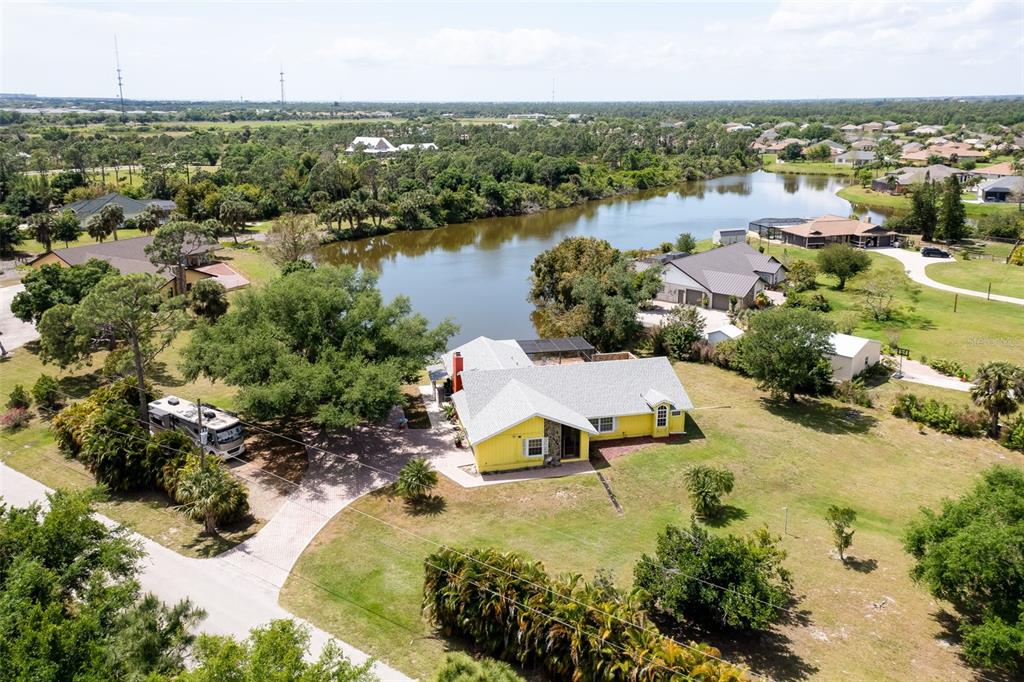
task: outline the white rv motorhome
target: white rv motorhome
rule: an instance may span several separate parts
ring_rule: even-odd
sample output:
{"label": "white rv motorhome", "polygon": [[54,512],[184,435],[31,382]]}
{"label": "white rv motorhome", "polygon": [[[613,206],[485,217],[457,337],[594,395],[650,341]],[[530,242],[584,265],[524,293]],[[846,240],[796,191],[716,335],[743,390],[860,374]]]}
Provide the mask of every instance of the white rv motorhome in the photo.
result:
{"label": "white rv motorhome", "polygon": [[155,433],[160,430],[177,429],[192,439],[198,447],[202,447],[205,452],[227,458],[240,455],[245,451],[242,424],[237,418],[230,414],[207,405],[202,406],[201,431],[199,415],[194,403],[172,396],[166,397],[150,402],[148,406],[151,432]]}

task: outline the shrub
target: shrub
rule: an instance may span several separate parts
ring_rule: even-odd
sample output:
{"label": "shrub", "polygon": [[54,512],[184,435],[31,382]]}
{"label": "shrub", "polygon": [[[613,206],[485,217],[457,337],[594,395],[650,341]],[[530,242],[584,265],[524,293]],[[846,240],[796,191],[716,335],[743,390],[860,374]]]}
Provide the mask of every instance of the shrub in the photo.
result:
{"label": "shrub", "polygon": [[27,425],[31,419],[31,415],[26,408],[15,407],[9,409],[0,416],[0,428],[9,431],[16,431]]}
{"label": "shrub", "polygon": [[32,397],[40,411],[53,412],[61,404],[61,398],[58,380],[53,377],[43,374],[36,381],[32,388]]}
{"label": "shrub", "polygon": [[187,457],[184,465],[179,471],[174,483],[175,489],[175,500],[182,505],[185,512],[194,520],[203,522],[207,533],[214,534],[218,525],[223,525],[243,518],[249,511],[247,490],[243,484],[229,473],[224,465],[218,458],[206,457],[204,461],[197,453]]}
{"label": "shrub", "polygon": [[896,402],[892,408],[892,414],[929,426],[943,433],[960,436],[975,437],[985,433],[988,421],[987,416],[982,412],[965,408],[958,409],[934,399],[921,400],[914,394],[902,393],[896,396]]}
{"label": "shrub", "polygon": [[934,359],[929,359],[926,364],[940,373],[949,376],[959,378],[968,376],[965,368],[957,361],[936,358]]}
{"label": "shrub", "polygon": [[437,484],[438,478],[437,474],[425,459],[413,457],[401,468],[395,487],[396,492],[404,498],[411,501],[420,500],[427,496]]}
{"label": "shrub", "polygon": [[846,403],[868,408],[873,407],[873,401],[870,393],[866,388],[862,379],[858,378],[851,380],[844,380],[838,383],[834,388],[834,396],[839,400]]}
{"label": "shrub", "polygon": [[836,313],[832,318],[838,333],[851,334],[858,327],[862,320],[862,316],[859,312],[852,310],[846,310]]}
{"label": "shrub", "polygon": [[790,307],[802,308],[818,312],[829,312],[831,309],[831,305],[828,300],[823,294],[817,293],[813,294],[792,294],[786,298],[786,305]]}
{"label": "shrub", "polygon": [[1003,442],[1004,446],[1010,449],[1016,450],[1024,452],[1024,415],[1018,415],[1007,427]]}
{"label": "shrub", "polygon": [[446,654],[441,665],[431,678],[433,682],[524,682],[523,678],[516,674],[514,670],[507,664],[493,659],[485,658],[477,660],[464,653],[455,652]]}
{"label": "shrub", "polygon": [[[51,422],[51,430],[60,449],[69,456],[76,458],[82,446],[87,423],[93,413],[105,406],[120,404],[136,409],[136,384],[133,378],[124,378],[96,389],[84,400],[67,406],[60,411]],[[147,386],[147,401],[152,399],[152,390]]]}
{"label": "shrub", "polygon": [[90,414],[82,430],[81,448],[77,457],[95,477],[97,481],[116,491],[128,491],[146,487],[151,482],[144,466],[144,455],[149,434],[139,424],[134,407],[124,404],[112,403],[101,407]]}
{"label": "shrub", "polygon": [[818,271],[817,267],[810,261],[796,260],[789,267],[786,276],[787,287],[793,292],[801,292],[815,288]]}
{"label": "shrub", "polygon": [[721,342],[714,346],[711,355],[711,360],[715,365],[725,369],[735,369],[743,373],[739,360],[741,339],[730,339]]}
{"label": "shrub", "polygon": [[[681,647],[663,638],[645,613],[637,593],[623,593],[604,583],[588,583],[576,574],[552,579],[539,562],[529,562],[516,553],[504,554],[492,549],[453,549],[445,547],[425,559],[424,608],[430,619],[446,636],[458,636],[473,642],[484,652],[526,668],[542,668],[551,679],[605,680],[611,682],[647,679],[685,679],[694,676],[726,682],[745,680],[745,672],[718,659],[718,649],[693,643]],[[655,678],[650,675],[650,660],[657,660],[665,675]],[[554,620],[568,623],[568,627],[551,627]]]}
{"label": "shrub", "polygon": [[31,398],[27,390],[20,384],[16,384],[10,392],[6,406],[9,409],[28,409],[31,404]]}
{"label": "shrub", "polygon": [[695,514],[702,519],[716,515],[721,510],[721,496],[730,493],[734,487],[735,478],[730,470],[701,465],[696,465],[688,469],[684,475],[686,485]]}
{"label": "shrub", "polygon": [[188,306],[196,316],[205,319],[209,322],[214,322],[226,312],[229,304],[226,295],[225,287],[212,278],[201,280],[195,283],[187,296]]}
{"label": "shrub", "polygon": [[[714,624],[736,630],[767,630],[784,615],[782,608],[789,601],[791,582],[789,573],[782,565],[786,553],[778,547],[778,539],[762,528],[747,536],[721,536],[712,534],[695,522],[688,528],[669,526],[658,537],[655,556],[643,555],[634,568],[634,586],[645,594],[645,607],[661,612],[677,622],[686,622],[704,627]],[[712,585],[726,589],[713,589]]]}
{"label": "shrub", "polygon": [[174,498],[178,473],[185,463],[188,456],[199,454],[193,441],[186,435],[180,431],[174,430],[166,430],[158,432],[151,437],[146,445],[144,456],[144,468],[150,480],[151,484]]}
{"label": "shrub", "polygon": [[681,306],[676,308],[670,313],[668,322],[659,329],[656,336],[656,345],[670,358],[674,360],[688,359],[692,357],[694,345],[703,338],[705,327],[705,320],[697,308],[690,306]]}

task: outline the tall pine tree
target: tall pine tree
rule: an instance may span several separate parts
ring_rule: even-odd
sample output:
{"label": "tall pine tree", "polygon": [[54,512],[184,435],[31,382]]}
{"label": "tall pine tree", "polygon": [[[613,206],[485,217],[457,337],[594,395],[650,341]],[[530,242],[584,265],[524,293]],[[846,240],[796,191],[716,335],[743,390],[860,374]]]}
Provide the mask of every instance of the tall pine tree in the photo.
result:
{"label": "tall pine tree", "polygon": [[950,176],[943,183],[937,235],[949,242],[960,241],[966,234],[966,210],[963,203],[961,193],[961,186],[956,176]]}
{"label": "tall pine tree", "polygon": [[936,231],[938,220],[937,189],[927,175],[925,181],[911,191],[911,213],[909,217],[909,222],[913,228],[920,232],[924,241],[932,241]]}

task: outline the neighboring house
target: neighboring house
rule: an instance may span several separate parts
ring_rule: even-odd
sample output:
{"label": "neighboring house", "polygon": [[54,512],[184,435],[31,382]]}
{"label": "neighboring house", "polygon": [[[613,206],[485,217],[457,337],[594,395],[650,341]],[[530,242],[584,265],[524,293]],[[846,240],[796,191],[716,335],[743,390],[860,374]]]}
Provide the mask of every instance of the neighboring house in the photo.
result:
{"label": "neighboring house", "polygon": [[862,151],[874,151],[877,146],[877,141],[868,139],[855,140],[851,145],[851,149]]}
{"label": "neighboring house", "polygon": [[451,399],[474,454],[478,472],[487,473],[558,465],[563,462],[588,460],[591,441],[627,438],[660,438],[685,433],[686,413],[694,407],[669,361],[663,357],[638,359],[627,353],[608,355],[615,358],[562,364],[534,365],[516,341],[498,341],[480,337],[444,355],[444,370],[451,382]]}
{"label": "neighboring house", "polygon": [[736,122],[729,122],[724,125],[726,132],[734,132],[741,131],[752,130],[752,126],[748,124],[744,124]]}
{"label": "neighboring house", "polygon": [[871,224],[870,219],[858,220],[832,215],[827,215],[799,224],[779,227],[782,242],[806,248],[820,248],[831,243],[847,243],[855,247],[868,248],[891,246],[896,233],[885,229],[883,225]]}
{"label": "neighboring house", "polygon": [[934,164],[926,167],[917,167],[911,166],[898,169],[873,180],[871,186],[872,190],[887,192],[897,195],[905,193],[916,184],[921,184],[925,182],[941,182],[950,177],[955,177],[963,184],[970,176],[969,172],[939,164]]}
{"label": "neighboring house", "polygon": [[716,346],[723,341],[734,340],[742,336],[744,331],[732,324],[726,324],[721,327],[714,329],[705,332],[704,337],[707,342],[712,346]]}
{"label": "neighboring house", "polygon": [[784,121],[774,126],[773,129],[777,131],[789,127],[796,127],[795,123],[791,121]]}
{"label": "neighboring house", "polygon": [[782,240],[781,229],[786,226],[802,224],[808,222],[808,218],[791,217],[793,218],[762,218],[750,222],[748,226],[748,231],[754,233],[763,238],[775,240]]}
{"label": "neighboring house", "polygon": [[928,125],[924,125],[914,128],[911,132],[912,135],[925,135],[932,136],[941,134],[942,130],[942,126]]}
{"label": "neighboring house", "polygon": [[844,133],[860,132],[861,126],[854,124],[846,124],[841,126],[839,130]]}
{"label": "neighboring house", "polygon": [[734,228],[732,229],[718,229],[714,231],[712,241],[714,245],[723,246],[745,241],[747,230],[743,228]]}
{"label": "neighboring house", "polygon": [[785,138],[773,142],[764,147],[764,150],[770,153],[777,153],[781,152],[789,146],[794,144],[802,148],[808,144],[807,140],[796,138]]}
{"label": "neighboring house", "polygon": [[396,152],[397,148],[389,142],[386,138],[380,137],[357,136],[345,150],[348,153],[353,153],[357,151],[361,151],[368,154],[384,154]]}
{"label": "neighboring house", "polygon": [[881,346],[879,341],[845,334],[834,333],[829,337],[835,351],[830,357],[834,381],[852,380],[856,376],[879,362],[881,354]]}
{"label": "neighboring house", "polygon": [[937,156],[946,160],[973,159],[980,159],[988,156],[987,152],[977,150],[967,144],[954,142],[948,142],[941,144],[937,144],[928,146],[918,152],[904,153],[902,158],[909,160],[926,161],[933,156]]}
{"label": "neighboring house", "polygon": [[810,144],[805,148],[803,153],[806,155],[809,151],[814,149],[824,144],[829,149],[830,155],[833,158],[841,154],[845,151],[846,147],[830,139],[826,139],[819,142],[815,142]]}
{"label": "neighboring house", "polygon": [[116,205],[122,209],[125,220],[135,217],[147,211],[151,206],[155,206],[161,210],[165,217],[177,206],[173,201],[154,199],[136,199],[117,193],[110,193],[96,198],[79,200],[60,207],[57,212],[69,210],[73,212],[83,226],[87,225],[92,218],[100,213],[106,205]]}
{"label": "neighboring house", "polygon": [[987,180],[980,183],[977,188],[977,195],[979,200],[987,203],[1017,201],[1024,199],[1024,176],[1006,176]]}
{"label": "neighboring house", "polygon": [[905,144],[901,147],[901,153],[906,154],[918,152],[924,150],[924,145],[921,143],[916,141]]}
{"label": "neighboring house", "polygon": [[426,143],[406,143],[398,145],[397,150],[400,151],[418,150],[427,151],[437,151],[439,148],[435,143],[430,142]]}
{"label": "neighboring house", "polygon": [[864,132],[881,132],[886,126],[882,123],[873,121],[862,125],[861,128]]}
{"label": "neighboring house", "polygon": [[[173,292],[174,273],[169,270],[162,271],[150,261],[145,249],[153,240],[152,235],[54,250],[40,256],[29,262],[30,266],[36,268],[51,264],[67,267],[82,264],[91,259],[105,260],[123,274],[145,273],[157,275],[165,280],[165,287],[169,294]],[[225,264],[212,261],[211,255],[220,245],[214,242],[203,246],[186,257],[185,280],[186,291],[190,289],[197,281],[213,277],[230,289],[246,285],[248,281]]]}
{"label": "neighboring house", "polygon": [[763,133],[758,137],[758,141],[765,143],[770,143],[774,141],[780,137],[777,131],[773,129],[769,129]]}
{"label": "neighboring house", "polygon": [[899,132],[901,127],[898,123],[891,121],[885,121],[883,129],[884,132],[895,133]]}
{"label": "neighboring house", "polygon": [[983,167],[979,167],[971,171],[971,175],[986,179],[999,178],[1008,176],[1012,176],[1016,174],[1010,161],[996,164]]}
{"label": "neighboring house", "polygon": [[668,254],[635,263],[636,268],[641,271],[657,265],[662,265],[663,288],[655,297],[662,301],[708,307],[719,310],[729,310],[732,298],[736,299],[738,309],[752,307],[755,295],[767,286],[777,285],[785,279],[786,270],[781,262],[752,248],[744,242],[740,242],[705,252],[691,255]]}
{"label": "neighboring house", "polygon": [[839,155],[835,159],[835,163],[841,165],[849,165],[857,167],[873,162],[876,157],[874,151],[866,151],[852,150]]}

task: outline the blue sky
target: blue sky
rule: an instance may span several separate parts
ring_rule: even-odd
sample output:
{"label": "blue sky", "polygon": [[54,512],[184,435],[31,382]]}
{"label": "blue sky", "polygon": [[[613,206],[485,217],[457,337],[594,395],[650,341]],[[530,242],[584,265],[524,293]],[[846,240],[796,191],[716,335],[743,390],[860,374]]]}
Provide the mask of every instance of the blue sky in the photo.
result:
{"label": "blue sky", "polygon": [[816,2],[618,3],[284,3],[236,2],[26,3],[4,0],[0,6],[0,91],[73,96],[116,96],[113,39],[118,36],[127,97],[141,99],[277,99],[279,64],[284,64],[288,100],[495,101],[550,100],[553,81],[557,100],[684,100],[1024,94],[1024,1],[978,0],[963,2],[820,1]]}

